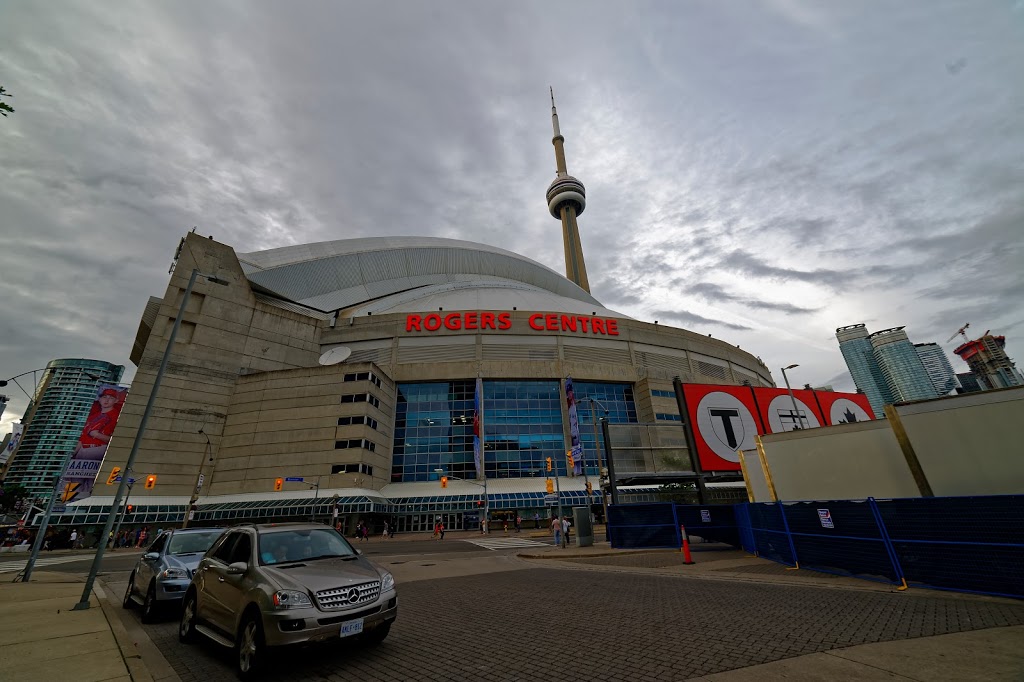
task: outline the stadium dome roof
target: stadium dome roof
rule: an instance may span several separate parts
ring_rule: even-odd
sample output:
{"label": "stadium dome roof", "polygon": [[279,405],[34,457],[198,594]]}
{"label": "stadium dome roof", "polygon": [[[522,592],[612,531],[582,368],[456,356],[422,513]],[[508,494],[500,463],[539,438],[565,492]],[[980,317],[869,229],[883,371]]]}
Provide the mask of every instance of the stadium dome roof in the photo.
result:
{"label": "stadium dome roof", "polygon": [[553,270],[524,256],[483,244],[459,240],[424,237],[381,237],[342,240],[284,247],[264,251],[236,254],[247,277],[257,290],[324,312],[342,310],[345,314],[423,312],[434,310],[509,310],[513,309],[590,314],[625,317],[602,306],[593,296]]}

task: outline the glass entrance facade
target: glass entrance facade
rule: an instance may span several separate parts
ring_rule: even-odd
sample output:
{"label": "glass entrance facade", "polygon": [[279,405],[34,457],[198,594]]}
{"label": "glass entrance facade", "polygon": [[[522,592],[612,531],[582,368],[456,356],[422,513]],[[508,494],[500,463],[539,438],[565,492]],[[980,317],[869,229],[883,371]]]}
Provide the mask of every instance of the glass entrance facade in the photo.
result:
{"label": "glass entrance facade", "polygon": [[[488,479],[546,476],[546,458],[550,457],[560,476],[568,475],[565,454],[567,435],[562,419],[560,380],[487,380],[483,382],[484,468]],[[440,382],[399,383],[391,480],[397,482],[437,480],[436,469],[443,469],[451,477],[476,479],[473,454],[473,414],[475,379]],[[611,423],[636,423],[637,417],[632,385],[619,383],[575,382],[576,396],[596,398],[606,410]],[[585,450],[588,476],[597,474],[590,402],[580,400],[578,406],[581,435]],[[598,406],[598,418],[605,414]]]}

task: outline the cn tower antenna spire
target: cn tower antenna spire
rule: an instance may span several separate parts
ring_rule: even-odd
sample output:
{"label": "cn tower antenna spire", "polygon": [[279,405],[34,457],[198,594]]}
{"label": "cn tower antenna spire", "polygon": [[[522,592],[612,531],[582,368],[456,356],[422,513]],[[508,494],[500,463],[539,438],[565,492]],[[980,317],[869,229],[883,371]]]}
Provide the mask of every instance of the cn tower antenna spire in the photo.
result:
{"label": "cn tower antenna spire", "polygon": [[549,187],[546,194],[549,211],[552,216],[561,220],[562,226],[567,278],[589,293],[590,289],[576,218],[586,209],[585,190],[583,183],[568,174],[564,150],[564,138],[561,133],[553,93],[553,87],[549,86],[553,132],[552,143],[555,149],[556,167],[556,177]]}

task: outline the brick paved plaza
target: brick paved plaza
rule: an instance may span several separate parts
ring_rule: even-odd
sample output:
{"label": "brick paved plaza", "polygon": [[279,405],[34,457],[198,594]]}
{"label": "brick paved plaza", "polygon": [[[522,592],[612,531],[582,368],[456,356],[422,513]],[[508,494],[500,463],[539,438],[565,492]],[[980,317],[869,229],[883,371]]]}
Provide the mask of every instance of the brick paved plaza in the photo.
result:
{"label": "brick paved plaza", "polygon": [[[269,678],[283,680],[632,680],[678,680],[853,645],[1020,624],[1024,624],[1024,605],[924,591],[907,593],[694,579],[645,574],[535,566],[524,562],[521,570],[400,583],[400,615],[387,642],[377,648],[364,650],[355,642],[338,643],[334,648],[282,651]],[[235,680],[230,652],[210,643],[187,646],[178,643],[174,615],[165,622],[145,628],[183,682]]]}

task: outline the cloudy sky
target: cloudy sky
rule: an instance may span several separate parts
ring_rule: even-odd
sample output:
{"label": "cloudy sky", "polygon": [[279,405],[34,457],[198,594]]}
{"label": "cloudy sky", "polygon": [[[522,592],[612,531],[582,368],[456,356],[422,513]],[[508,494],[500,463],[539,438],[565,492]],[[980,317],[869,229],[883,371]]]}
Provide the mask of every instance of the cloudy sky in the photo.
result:
{"label": "cloudy sky", "polygon": [[[906,0],[846,2],[779,0],[627,2],[177,2],[117,3],[0,0],[0,80],[17,112],[0,120],[0,377],[12,376],[58,357],[90,357],[125,364],[147,296],[163,293],[176,242],[193,226],[240,251],[371,235],[427,235],[475,240],[519,252],[562,270],[560,226],[546,212],[544,191],[554,174],[547,85],[555,87],[570,170],[588,186],[588,208],[579,223],[593,291],[605,305],[636,318],[674,324],[731,341],[763,358],[781,383],[778,366],[799,362],[791,380],[852,389],[833,331],[838,326],[865,321],[872,331],[905,324],[913,342],[944,341],[962,325],[1008,335],[1008,353],[1024,366],[1024,0]],[[12,385],[4,430],[25,408],[25,396]]]}

